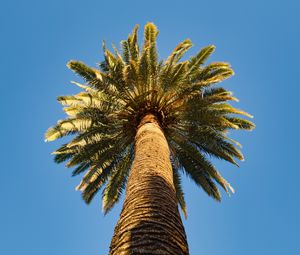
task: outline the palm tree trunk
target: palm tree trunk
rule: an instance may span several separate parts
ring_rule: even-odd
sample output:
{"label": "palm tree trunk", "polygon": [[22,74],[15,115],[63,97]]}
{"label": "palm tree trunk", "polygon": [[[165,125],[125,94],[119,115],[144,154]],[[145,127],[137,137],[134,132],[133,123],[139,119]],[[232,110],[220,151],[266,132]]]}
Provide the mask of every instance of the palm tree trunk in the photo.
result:
{"label": "palm tree trunk", "polygon": [[152,255],[156,254],[181,255],[189,254],[185,231],[179,214],[173,179],[173,175],[170,160],[170,151],[165,137],[161,129],[157,120],[153,114],[148,114],[142,120],[137,131],[135,142],[135,157],[127,184],[126,195],[119,221],[116,225],[110,248],[110,255],[143,254]]}

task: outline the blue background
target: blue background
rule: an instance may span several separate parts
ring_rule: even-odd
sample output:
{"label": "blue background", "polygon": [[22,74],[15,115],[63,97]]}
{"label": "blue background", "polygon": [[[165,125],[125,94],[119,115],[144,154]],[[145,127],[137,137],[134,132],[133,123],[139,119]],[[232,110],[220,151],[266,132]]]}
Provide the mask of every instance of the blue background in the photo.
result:
{"label": "blue background", "polygon": [[238,132],[231,135],[242,143],[246,160],[239,169],[226,163],[214,162],[236,190],[236,194],[229,198],[225,194],[222,203],[218,203],[209,198],[189,180],[184,181],[189,217],[184,220],[191,254],[222,255],[299,254],[299,184],[300,170],[298,161],[299,153],[299,107],[297,102],[300,92],[299,79],[299,18],[300,2],[295,0],[209,1],[115,1],[41,0],[15,1],[1,1],[0,15],[1,97],[1,189],[0,232],[1,254],[59,255],[64,254],[107,254],[110,241],[121,207],[120,202],[107,217],[102,215],[100,196],[96,197],[91,206],[86,206],[75,188],[80,178],[70,178],[70,171],[62,165],[55,165],[50,154],[63,141],[44,143],[44,131],[59,119],[64,117],[61,107],[55,100],[58,95],[71,94],[78,90],[68,82],[77,79],[65,66],[70,59],[81,60],[94,67],[102,59],[101,40],[117,44],[126,37],[136,23],[141,25],[140,32],[147,21],[153,21],[160,30],[158,42],[160,57],[165,58],[178,43],[186,38],[190,38],[196,46],[187,54],[192,55],[200,48],[209,44],[215,44],[217,49],[211,60],[230,61],[237,75],[222,84],[228,89],[233,91],[240,100],[238,106],[254,115],[257,128],[251,132]]}

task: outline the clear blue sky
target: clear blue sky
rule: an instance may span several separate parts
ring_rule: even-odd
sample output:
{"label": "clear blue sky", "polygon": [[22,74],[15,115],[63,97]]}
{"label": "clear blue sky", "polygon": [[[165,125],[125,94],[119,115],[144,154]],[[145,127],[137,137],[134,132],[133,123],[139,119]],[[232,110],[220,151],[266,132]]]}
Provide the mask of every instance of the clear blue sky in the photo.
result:
{"label": "clear blue sky", "polygon": [[246,160],[239,169],[226,163],[215,162],[219,169],[236,189],[236,194],[229,198],[225,194],[221,204],[214,202],[188,180],[184,182],[189,215],[188,220],[184,220],[191,254],[226,255],[299,254],[299,218],[300,213],[299,198],[300,174],[299,159],[299,103],[300,86],[298,81],[300,52],[299,18],[300,2],[296,0],[208,1],[122,1],[36,0],[18,1],[1,1],[0,15],[1,99],[1,181],[0,244],[1,254],[60,255],[107,254],[111,236],[120,211],[121,203],[107,216],[102,215],[99,195],[90,206],[86,206],[75,188],[80,179],[70,177],[70,170],[61,165],[55,165],[50,154],[61,142],[44,143],[43,136],[46,129],[64,115],[55,97],[78,91],[68,82],[77,78],[65,67],[69,59],[82,60],[93,67],[102,59],[101,44],[102,39],[116,43],[125,38],[136,24],[143,26],[148,21],[153,21],[160,30],[158,44],[160,55],[163,59],[183,39],[190,38],[195,46],[188,55],[209,44],[215,44],[217,48],[212,60],[229,61],[237,74],[224,83],[225,87],[233,91],[240,100],[239,107],[252,113],[257,127],[253,132],[242,132],[231,134],[242,143]]}

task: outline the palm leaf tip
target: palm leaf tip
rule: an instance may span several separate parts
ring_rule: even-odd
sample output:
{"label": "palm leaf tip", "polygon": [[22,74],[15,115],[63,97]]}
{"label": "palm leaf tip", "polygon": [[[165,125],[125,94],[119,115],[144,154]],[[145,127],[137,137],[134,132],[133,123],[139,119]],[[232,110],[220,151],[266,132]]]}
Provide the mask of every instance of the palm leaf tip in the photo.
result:
{"label": "palm leaf tip", "polygon": [[53,141],[55,139],[51,140],[51,138],[52,134],[51,133],[53,132],[50,127],[46,132],[45,134],[45,138],[44,141],[47,142]]}
{"label": "palm leaf tip", "polygon": [[83,183],[79,183],[75,188],[76,191],[83,191],[82,184]]}
{"label": "palm leaf tip", "polygon": [[243,118],[231,117],[226,117],[227,120],[233,124],[239,127],[237,128],[240,129],[250,131],[254,130],[256,126],[255,125],[254,123],[248,120],[242,119]]}
{"label": "palm leaf tip", "polygon": [[247,117],[252,118],[250,119],[254,118],[254,116],[246,112],[242,113]]}
{"label": "palm leaf tip", "polygon": [[150,22],[148,23],[147,23],[144,29],[144,33],[145,41],[149,41],[151,43],[155,42],[157,36],[159,32],[157,28],[154,24],[155,23]]}
{"label": "palm leaf tip", "polygon": [[228,183],[228,187],[232,193],[233,195],[235,192],[235,191],[233,187]]}
{"label": "palm leaf tip", "polygon": [[96,78],[96,74],[94,69],[86,65],[82,62],[80,61],[72,60],[67,63],[67,67],[73,71],[75,73],[84,79],[88,82],[89,82]]}
{"label": "palm leaf tip", "polygon": [[59,138],[60,134],[60,129],[58,128],[52,127],[48,129],[45,134],[45,140],[43,141],[48,142],[53,141]]}
{"label": "palm leaf tip", "polygon": [[215,45],[210,45],[206,47],[200,50],[200,51],[196,56],[192,57],[191,56],[190,63],[190,71],[196,70],[195,69],[195,68],[204,63],[215,50]]}

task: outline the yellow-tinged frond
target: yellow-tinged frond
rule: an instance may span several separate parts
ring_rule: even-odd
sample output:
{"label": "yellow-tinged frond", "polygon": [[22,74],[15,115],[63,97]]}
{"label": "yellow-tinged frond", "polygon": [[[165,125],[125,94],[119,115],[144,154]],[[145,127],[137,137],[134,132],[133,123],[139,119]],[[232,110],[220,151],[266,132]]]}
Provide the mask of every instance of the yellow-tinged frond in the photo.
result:
{"label": "yellow-tinged frond", "polygon": [[[92,166],[84,176],[80,182],[76,187],[76,190],[82,191],[82,192],[87,188],[89,184],[96,180],[99,175],[103,172],[103,170],[102,168],[98,168],[97,171],[96,170],[92,176],[91,173],[94,170]],[[88,177],[90,178],[87,178]]]}
{"label": "yellow-tinged frond", "polygon": [[94,89],[90,87],[74,81],[71,81],[71,83],[83,89],[88,92],[96,92],[96,90],[94,90]]}
{"label": "yellow-tinged frond", "polygon": [[92,106],[96,106],[100,104],[104,100],[108,100],[108,97],[102,92],[98,92],[90,90],[90,92],[81,92],[73,96],[60,96],[56,99],[64,106],[77,107]]}
{"label": "yellow-tinged frond", "polygon": [[101,81],[103,81],[103,75],[99,70],[95,69],[94,69],[97,80],[98,79]]}
{"label": "yellow-tinged frond", "polygon": [[63,108],[64,112],[69,116],[71,117],[75,117],[77,114],[81,112],[81,108],[75,107],[71,106],[73,107],[67,107]]}
{"label": "yellow-tinged frond", "polygon": [[233,194],[235,193],[235,191],[233,187],[228,183],[228,187]]}
{"label": "yellow-tinged frond", "polygon": [[50,128],[49,128],[45,134],[45,142],[53,141],[61,137],[62,136],[61,132],[59,128],[52,127]]}
{"label": "yellow-tinged frond", "polygon": [[57,150],[52,152],[51,154],[54,155],[66,154],[71,153],[75,153],[76,151],[76,149],[72,148],[67,148],[63,150]]}
{"label": "yellow-tinged frond", "polygon": [[192,47],[192,43],[190,39],[187,39],[185,40],[175,47],[175,48],[167,59],[165,63],[166,66],[174,63],[174,64],[179,61],[184,54]]}
{"label": "yellow-tinged frond", "polygon": [[103,100],[107,100],[107,96],[103,93],[99,92],[91,93],[80,92],[82,93],[77,94],[76,97],[81,100],[83,101],[86,106],[92,106],[99,105]]}
{"label": "yellow-tinged frond", "polygon": [[48,130],[45,135],[46,139],[46,141],[53,141],[64,136],[74,132],[84,131],[91,127],[92,121],[87,119],[66,119],[68,120],[63,120],[58,122],[57,125],[49,129]]}
{"label": "yellow-tinged frond", "polygon": [[77,146],[81,147],[86,145],[88,144],[100,142],[102,138],[106,137],[108,137],[103,135],[96,133],[95,134],[85,137],[78,139],[78,137],[77,137],[65,146],[68,148],[71,148]]}
{"label": "yellow-tinged frond", "polygon": [[131,60],[136,61],[138,60],[139,54],[139,48],[137,40],[138,29],[139,27],[140,26],[136,25],[131,35],[129,35],[128,39],[128,43],[130,55]]}
{"label": "yellow-tinged frond", "polygon": [[78,98],[75,96],[60,96],[56,99],[64,106],[75,106],[82,103],[82,101]]}
{"label": "yellow-tinged frond", "polygon": [[84,131],[91,127],[92,121],[89,119],[71,119],[69,120],[63,121],[60,123],[60,127],[63,129],[67,130],[71,130]]}
{"label": "yellow-tinged frond", "polygon": [[246,112],[233,107],[231,105],[227,104],[215,104],[211,106],[211,107],[212,110],[216,110],[220,112],[220,113],[229,114],[238,114],[243,115],[250,118],[252,118],[254,117],[250,114]]}
{"label": "yellow-tinged frond", "polygon": [[67,67],[69,68],[84,79],[88,82],[93,80],[96,76],[95,71],[96,69],[89,67],[82,62],[80,61],[79,61],[72,60],[67,63]]}
{"label": "yellow-tinged frond", "polygon": [[144,32],[144,43],[150,43],[148,44],[155,43],[156,41],[156,39],[159,31],[158,30],[156,26],[152,23],[148,23],[145,25]]}
{"label": "yellow-tinged frond", "polygon": [[193,74],[193,71],[198,69],[200,65],[204,64],[204,63],[208,58],[215,50],[215,46],[214,45],[210,45],[206,47],[200,50],[200,51],[196,56],[191,58],[189,62],[190,62],[188,74]]}

